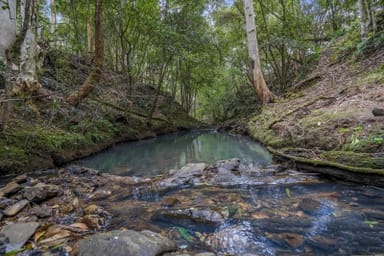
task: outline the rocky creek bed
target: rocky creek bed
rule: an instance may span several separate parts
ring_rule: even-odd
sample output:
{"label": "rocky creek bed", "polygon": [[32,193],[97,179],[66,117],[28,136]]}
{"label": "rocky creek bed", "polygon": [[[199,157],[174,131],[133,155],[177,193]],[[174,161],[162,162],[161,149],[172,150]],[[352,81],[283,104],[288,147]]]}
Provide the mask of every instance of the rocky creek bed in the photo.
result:
{"label": "rocky creek bed", "polygon": [[376,187],[324,180],[319,174],[302,173],[273,166],[264,169],[241,167],[239,159],[232,159],[209,165],[201,163],[187,165],[178,170],[171,170],[166,174],[149,178],[121,177],[78,166],[71,166],[34,175],[22,175],[14,178],[0,189],[0,255],[206,255],[290,255],[294,254],[323,255],[375,254],[384,252],[384,189]]}

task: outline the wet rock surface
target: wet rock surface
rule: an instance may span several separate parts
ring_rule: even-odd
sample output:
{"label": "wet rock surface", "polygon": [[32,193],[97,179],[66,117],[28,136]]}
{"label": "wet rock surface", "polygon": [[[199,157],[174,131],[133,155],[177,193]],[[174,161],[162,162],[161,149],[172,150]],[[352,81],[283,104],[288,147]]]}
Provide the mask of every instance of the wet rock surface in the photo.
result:
{"label": "wet rock surface", "polygon": [[[112,248],[116,248],[115,255],[154,255],[162,253],[169,255],[288,255],[296,254],[321,255],[382,254],[384,227],[384,209],[381,205],[384,194],[381,189],[345,183],[335,185],[313,174],[304,174],[289,170],[278,170],[273,167],[262,169],[241,167],[237,158],[210,165],[202,164],[190,164],[178,170],[172,170],[167,174],[150,178],[122,177],[106,174],[87,168],[72,166],[34,178],[28,176],[20,178],[18,190],[0,198],[0,211],[5,213],[0,222],[1,229],[14,225],[36,222],[40,226],[29,235],[23,248],[30,248],[21,255],[31,255],[45,253],[49,255],[64,255],[69,253],[75,255],[96,255],[100,252],[110,255]],[[0,251],[5,251],[10,245],[10,239],[0,232]],[[3,188],[12,186],[4,183]]]}
{"label": "wet rock surface", "polygon": [[97,256],[112,255],[116,256],[137,255],[156,256],[166,252],[175,251],[177,248],[175,243],[167,238],[157,233],[146,230],[139,232],[131,230],[124,231],[114,231],[106,233],[97,234],[79,242],[78,247],[77,255],[82,256]]}

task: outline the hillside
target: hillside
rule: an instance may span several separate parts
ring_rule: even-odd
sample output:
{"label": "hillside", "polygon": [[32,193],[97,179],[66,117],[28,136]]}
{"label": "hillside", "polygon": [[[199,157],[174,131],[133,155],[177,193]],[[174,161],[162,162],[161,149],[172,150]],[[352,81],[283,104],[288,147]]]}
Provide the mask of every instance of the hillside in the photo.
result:
{"label": "hillside", "polygon": [[335,47],[330,47],[322,52],[318,65],[304,81],[297,83],[293,90],[275,102],[264,107],[261,113],[253,116],[248,123],[248,130],[251,136],[274,149],[278,149],[275,153],[293,159],[299,160],[317,165],[329,165],[359,172],[371,172],[384,174],[384,133],[383,126],[384,116],[373,116],[373,109],[384,109],[384,49],[380,48],[367,55],[340,54]]}
{"label": "hillside", "polygon": [[[199,122],[188,116],[179,104],[175,102],[167,94],[160,94],[158,102],[151,124],[147,125],[147,116],[152,106],[156,91],[153,87],[144,85],[137,85],[127,90],[127,76],[111,72],[104,72],[102,80],[96,87],[93,93],[77,107],[70,106],[65,100],[69,93],[83,83],[90,70],[90,61],[86,59],[60,52],[51,52],[45,57],[42,77],[40,81],[42,88],[34,95],[25,95],[14,100],[10,118],[9,128],[0,135],[0,174],[48,168],[64,164],[70,161],[99,151],[118,142],[141,139],[180,129],[187,129],[201,125]],[[0,101],[4,100],[4,95],[0,93]]]}

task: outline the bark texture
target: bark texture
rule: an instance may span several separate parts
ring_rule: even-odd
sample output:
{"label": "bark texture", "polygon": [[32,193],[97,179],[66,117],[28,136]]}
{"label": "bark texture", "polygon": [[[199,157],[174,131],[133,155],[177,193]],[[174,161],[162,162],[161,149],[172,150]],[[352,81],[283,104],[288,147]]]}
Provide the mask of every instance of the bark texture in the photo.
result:
{"label": "bark texture", "polygon": [[81,85],[79,89],[71,94],[67,99],[67,102],[72,105],[77,105],[93,91],[96,84],[100,81],[101,77],[101,72],[103,65],[104,54],[103,47],[103,43],[102,20],[102,6],[103,0],[96,0],[95,23],[95,57],[93,67],[88,77],[85,82]]}
{"label": "bark texture", "polygon": [[244,0],[244,9],[245,13],[246,27],[248,46],[248,52],[251,63],[252,73],[252,80],[254,87],[255,85],[256,92],[263,104],[270,103],[273,99],[273,95],[270,91],[265,82],[263,75],[261,71],[261,67],[259,53],[257,38],[257,33],[255,21],[255,17],[253,5],[253,0]]}
{"label": "bark texture", "polygon": [[5,56],[5,51],[12,45],[15,40],[16,36],[16,1],[9,1],[9,9],[3,9],[4,5],[4,3],[0,1],[0,36],[0,55],[3,59],[7,58]]}

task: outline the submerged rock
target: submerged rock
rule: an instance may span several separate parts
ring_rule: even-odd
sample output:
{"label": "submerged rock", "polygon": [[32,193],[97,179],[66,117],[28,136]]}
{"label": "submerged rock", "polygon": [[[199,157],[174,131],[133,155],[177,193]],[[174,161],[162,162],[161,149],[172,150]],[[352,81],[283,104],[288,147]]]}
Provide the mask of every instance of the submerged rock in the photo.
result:
{"label": "submerged rock", "polygon": [[29,201],[27,200],[21,200],[5,209],[3,213],[4,213],[5,216],[11,217],[16,215],[17,214],[29,204]]}
{"label": "submerged rock", "polygon": [[155,212],[153,216],[152,215],[152,220],[157,221],[165,222],[187,227],[199,226],[204,229],[214,230],[216,227],[225,221],[224,216],[220,212],[215,210],[208,207],[198,208],[176,209],[161,209]]}
{"label": "submerged rock", "polygon": [[18,249],[22,248],[29,238],[33,235],[40,224],[36,222],[29,222],[27,223],[21,223],[11,224],[4,227],[1,232],[8,240],[6,244],[6,251],[18,250]]}
{"label": "submerged rock", "polygon": [[140,255],[153,256],[160,255],[164,253],[176,250],[176,244],[167,238],[151,231],[146,230],[139,232],[131,230],[124,231],[114,231],[107,233],[103,233],[97,234],[79,242],[77,246],[77,256],[94,256],[115,255],[113,256]]}
{"label": "submerged rock", "polygon": [[246,221],[241,222],[232,224],[230,223],[226,223],[219,227],[216,231],[208,236],[203,242],[210,247],[215,251],[221,254],[240,255],[275,255],[274,249],[268,244],[266,238],[265,238],[259,234],[259,230],[254,228],[250,223]]}
{"label": "submerged rock", "polygon": [[7,238],[5,235],[6,234],[0,233],[0,255],[4,255],[6,252],[6,246],[9,242],[8,236]]}
{"label": "submerged rock", "polygon": [[300,202],[299,207],[302,210],[306,213],[310,214],[311,215],[315,215],[321,206],[321,203],[318,201],[313,199],[307,198],[305,198]]}

